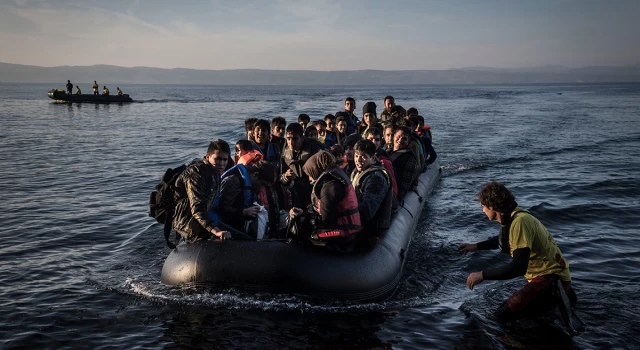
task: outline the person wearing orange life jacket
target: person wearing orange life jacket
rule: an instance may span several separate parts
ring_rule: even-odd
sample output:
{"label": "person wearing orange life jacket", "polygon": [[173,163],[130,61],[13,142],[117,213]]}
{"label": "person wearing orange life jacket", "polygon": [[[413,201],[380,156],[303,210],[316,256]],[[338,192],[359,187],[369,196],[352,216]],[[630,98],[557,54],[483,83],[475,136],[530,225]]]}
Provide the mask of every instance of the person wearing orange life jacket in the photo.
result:
{"label": "person wearing orange life jacket", "polygon": [[263,160],[263,154],[253,148],[253,144],[251,141],[242,139],[243,140],[238,140],[235,146],[234,164],[242,164],[246,166],[251,166],[259,161]]}
{"label": "person wearing orange life jacket", "polygon": [[[358,234],[362,229],[356,192],[345,172],[337,167],[335,158],[328,151],[321,151],[310,157],[302,168],[313,184],[310,211],[316,215],[315,228],[310,237],[312,241],[318,243],[338,252],[349,252],[353,250]],[[290,218],[294,219],[304,211],[299,208],[292,208],[290,212]]]}

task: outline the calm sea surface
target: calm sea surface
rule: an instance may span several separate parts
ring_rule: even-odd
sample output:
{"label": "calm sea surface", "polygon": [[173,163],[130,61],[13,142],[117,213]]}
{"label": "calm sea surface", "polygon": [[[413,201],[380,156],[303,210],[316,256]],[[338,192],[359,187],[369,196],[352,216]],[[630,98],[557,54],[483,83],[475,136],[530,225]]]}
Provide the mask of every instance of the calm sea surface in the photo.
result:
{"label": "calm sea surface", "polygon": [[[549,348],[639,348],[640,305],[640,84],[592,85],[317,87],[119,86],[137,102],[123,105],[55,104],[45,94],[53,85],[0,84],[0,190],[2,201],[0,239],[0,348],[261,348]],[[415,234],[397,294],[386,303],[364,304],[311,300],[295,296],[247,293],[235,290],[196,290],[164,286],[158,280],[167,253],[160,226],[147,216],[147,198],[165,169],[202,156],[212,137],[234,142],[243,134],[243,119],[250,117],[269,118],[279,115],[296,122],[298,113],[308,113],[313,120],[342,109],[345,96],[355,97],[358,112],[366,101],[375,101],[381,111],[383,96],[391,94],[404,108],[417,107],[433,130],[434,143],[443,167],[443,177],[429,199]],[[579,296],[579,314],[589,327],[583,335],[568,340],[553,322],[522,322],[507,326],[496,322],[491,313],[503,300],[525,283],[524,278],[484,283],[469,292],[465,283],[468,273],[509,260],[496,251],[460,256],[455,249],[459,243],[479,241],[497,233],[497,224],[488,222],[474,198],[482,183],[492,179],[503,181],[514,193],[520,205],[531,210],[550,230],[571,266],[573,284]]]}

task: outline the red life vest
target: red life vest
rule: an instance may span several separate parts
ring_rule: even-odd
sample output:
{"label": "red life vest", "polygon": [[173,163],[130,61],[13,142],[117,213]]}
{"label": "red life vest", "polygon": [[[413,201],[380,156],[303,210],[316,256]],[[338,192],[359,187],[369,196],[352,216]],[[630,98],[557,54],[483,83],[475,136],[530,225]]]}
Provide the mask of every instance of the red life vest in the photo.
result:
{"label": "red life vest", "polygon": [[318,238],[324,238],[337,236],[346,237],[350,236],[359,232],[362,228],[360,218],[357,196],[355,190],[345,172],[338,168],[332,168],[321,174],[314,184],[312,195],[316,204],[314,208],[319,215],[321,211],[321,199],[319,196],[322,187],[318,188],[318,184],[324,183],[329,178],[337,179],[345,187],[345,196],[337,205],[337,225],[336,230],[324,232],[318,234]]}

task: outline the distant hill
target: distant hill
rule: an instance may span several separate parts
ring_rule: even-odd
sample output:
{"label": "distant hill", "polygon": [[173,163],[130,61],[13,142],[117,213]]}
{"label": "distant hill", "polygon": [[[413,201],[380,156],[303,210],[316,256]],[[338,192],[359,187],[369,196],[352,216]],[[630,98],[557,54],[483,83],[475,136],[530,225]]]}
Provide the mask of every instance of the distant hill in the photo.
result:
{"label": "distant hill", "polygon": [[371,70],[339,71],[285,70],[261,70],[253,69],[221,70],[169,69],[145,67],[123,67],[106,65],[46,67],[0,63],[0,83],[52,83],[61,84],[70,78],[72,82],[87,83],[97,80],[99,84],[188,84],[211,85],[366,85],[443,84],[511,84],[534,83],[563,83],[640,82],[640,66],[567,68],[562,66],[550,66],[510,69],[483,67],[472,67],[444,70],[409,70],[393,71]]}

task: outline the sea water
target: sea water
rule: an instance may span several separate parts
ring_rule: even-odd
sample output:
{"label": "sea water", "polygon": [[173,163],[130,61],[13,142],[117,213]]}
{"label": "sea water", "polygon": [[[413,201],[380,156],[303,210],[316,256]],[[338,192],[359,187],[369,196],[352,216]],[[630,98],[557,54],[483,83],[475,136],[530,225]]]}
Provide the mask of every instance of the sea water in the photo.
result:
{"label": "sea water", "polygon": [[[0,239],[0,348],[239,348],[455,348],[638,348],[640,264],[640,84],[559,85],[315,87],[299,86],[120,86],[136,103],[103,105],[53,103],[45,94],[57,84],[0,84],[0,190],[2,201]],[[417,108],[432,128],[434,145],[443,168],[443,177],[428,200],[413,238],[397,294],[386,302],[364,304],[235,290],[195,289],[161,285],[160,272],[168,252],[160,225],[147,216],[149,194],[166,169],[203,156],[211,139],[220,138],[232,143],[244,135],[243,120],[250,117],[269,118],[280,116],[293,123],[301,112],[315,120],[343,109],[345,97],[355,97],[357,115],[366,101],[375,101],[380,113],[385,95],[393,95],[398,105]],[[457,251],[458,244],[483,240],[498,233],[498,225],[488,221],[474,197],[484,182],[500,180],[512,190],[520,206],[530,210],[551,232],[569,263],[579,300],[578,311],[588,331],[570,340],[556,322],[501,324],[491,316],[496,306],[525,283],[524,277],[505,281],[486,281],[469,292],[465,283],[468,273],[507,262],[509,257],[492,250],[461,256]]]}

